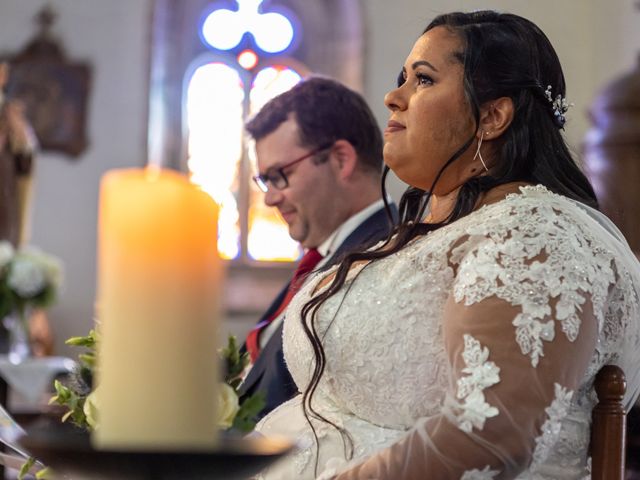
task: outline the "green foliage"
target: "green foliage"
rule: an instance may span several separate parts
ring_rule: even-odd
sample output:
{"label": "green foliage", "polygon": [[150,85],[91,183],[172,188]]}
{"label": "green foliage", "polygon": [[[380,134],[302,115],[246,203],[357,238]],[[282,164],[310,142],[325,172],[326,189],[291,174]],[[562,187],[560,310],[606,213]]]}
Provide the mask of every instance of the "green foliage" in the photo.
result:
{"label": "green foliage", "polygon": [[[237,391],[242,381],[244,372],[250,362],[250,357],[248,352],[241,352],[235,336],[229,336],[227,346],[220,350],[220,354],[225,364],[225,382]],[[252,396],[242,399],[239,410],[236,415],[232,424],[232,428],[246,433],[251,431],[255,428],[256,422],[256,417],[266,404],[263,393],[258,392]]]}
{"label": "green foliage", "polygon": [[62,282],[62,264],[57,258],[32,247],[28,247],[15,250],[11,243],[5,240],[0,240],[0,319],[15,310],[22,318],[28,307],[45,308],[54,303]]}
{"label": "green foliage", "polygon": [[52,480],[55,478],[51,470],[47,467],[45,467],[37,472],[35,476],[37,480]]}
{"label": "green foliage", "polygon": [[242,375],[246,368],[250,362],[250,358],[248,352],[241,353],[235,336],[229,336],[227,346],[219,352],[225,364],[225,382],[231,386],[235,390],[237,390],[242,381]]}
{"label": "green foliage", "polygon": [[[36,459],[33,457],[29,457],[25,463],[21,467],[18,473],[17,480],[24,480],[36,462]],[[47,467],[41,469],[35,473],[35,478],[38,480],[54,480],[54,476],[51,470]]]}
{"label": "green foliage", "polygon": [[266,403],[264,396],[261,392],[259,392],[247,398],[241,403],[240,408],[235,417],[232,428],[245,433],[252,431],[255,427],[256,423],[256,417],[258,414],[264,407]]}
{"label": "green foliage", "polygon": [[87,352],[79,354],[78,358],[82,375],[82,369],[86,370],[84,378],[92,378],[94,372],[96,367],[96,351],[99,338],[98,333],[92,329],[87,336],[81,337],[82,336],[68,338],[65,343],[68,345],[87,348]]}
{"label": "green foliage", "polygon": [[32,457],[29,457],[26,462],[22,465],[18,473],[18,480],[24,480],[26,476],[34,465],[36,461],[36,459]]}
{"label": "green foliage", "polygon": [[80,336],[68,338],[65,342],[66,344],[72,346],[85,347],[90,349],[94,352],[97,345],[98,340],[96,331],[92,329],[87,336]]}
{"label": "green foliage", "polygon": [[54,386],[56,393],[49,401],[49,404],[56,404],[68,407],[67,408],[67,412],[63,415],[62,420],[64,422],[69,419],[76,425],[83,428],[89,428],[84,411],[84,404],[86,400],[86,396],[64,385],[60,381],[56,380],[54,382]]}
{"label": "green foliage", "polygon": [[0,282],[0,318],[4,318],[12,311],[13,307],[13,300],[11,291],[6,283],[7,282]]}
{"label": "green foliage", "polygon": [[[70,338],[66,341],[67,345],[85,348],[87,351],[78,355],[79,367],[74,374],[75,379],[66,386],[56,379],[54,382],[55,394],[48,403],[64,406],[68,409],[62,417],[63,422],[69,420],[76,425],[87,430],[91,428],[88,422],[84,409],[87,397],[91,392],[96,365],[96,352],[99,336],[95,330],[91,330],[87,336]],[[243,373],[250,362],[249,353],[241,352],[235,337],[230,336],[226,347],[218,351],[225,366],[225,382],[233,388],[236,392],[242,381]],[[257,415],[263,409],[266,402],[263,393],[257,393],[249,397],[242,399],[239,410],[235,417],[231,428],[246,433],[251,431],[255,428]],[[35,459],[31,458],[22,466],[21,473],[24,477],[34,463]],[[43,469],[35,476],[39,480],[45,480],[51,476],[49,469]]]}
{"label": "green foliage", "polygon": [[50,400],[49,403],[64,406],[68,409],[63,416],[61,421],[66,421],[70,419],[74,424],[82,428],[90,429],[84,410],[84,407],[87,396],[90,392],[96,360],[96,350],[98,339],[98,335],[95,330],[91,330],[87,336],[70,338],[65,343],[72,346],[85,347],[88,351],[78,356],[79,366],[76,372],[74,372],[75,377],[73,381],[66,385],[57,380],[53,383],[56,393]]}

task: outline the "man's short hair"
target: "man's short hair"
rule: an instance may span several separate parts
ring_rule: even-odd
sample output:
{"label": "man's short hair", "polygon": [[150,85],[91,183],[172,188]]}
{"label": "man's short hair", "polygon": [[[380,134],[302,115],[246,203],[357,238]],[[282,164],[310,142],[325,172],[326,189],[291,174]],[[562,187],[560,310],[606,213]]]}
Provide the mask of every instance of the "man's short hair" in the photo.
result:
{"label": "man's short hair", "polygon": [[382,139],[379,127],[369,107],[361,95],[332,79],[321,77],[311,77],[301,82],[288,91],[281,94],[271,100],[247,123],[246,128],[254,140],[258,141],[273,132],[292,115],[298,123],[301,145],[316,148],[329,144],[341,139],[346,140],[352,144],[357,153],[359,162],[365,169],[380,172],[382,167]]}

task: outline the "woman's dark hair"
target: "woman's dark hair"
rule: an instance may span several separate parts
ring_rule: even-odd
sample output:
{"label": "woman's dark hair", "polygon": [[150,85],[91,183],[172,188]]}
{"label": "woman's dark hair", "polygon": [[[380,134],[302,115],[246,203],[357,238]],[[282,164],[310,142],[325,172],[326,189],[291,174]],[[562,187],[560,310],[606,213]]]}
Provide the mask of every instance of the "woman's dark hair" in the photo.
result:
{"label": "woman's dark hair", "polygon": [[[478,130],[481,106],[487,102],[507,96],[513,101],[514,113],[512,122],[500,139],[492,167],[487,175],[472,178],[461,186],[457,200],[449,217],[440,223],[426,224],[421,222],[433,190],[444,170],[467,150],[475,139],[475,132],[444,165],[436,177],[428,192],[411,186],[402,196],[399,206],[400,218],[384,244],[374,251],[352,253],[343,259],[330,286],[303,306],[301,315],[303,327],[314,349],[315,363],[312,378],[303,395],[303,408],[308,421],[311,416],[331,424],[341,432],[345,432],[314,410],[311,400],[324,371],[326,360],[321,338],[316,330],[315,317],[319,307],[342,287],[352,263],[362,260],[374,261],[397,252],[413,239],[457,220],[473,211],[481,194],[497,186],[512,182],[524,182],[543,185],[551,191],[597,208],[597,200],[590,184],[572,158],[561,131],[565,120],[554,113],[553,105],[545,92],[549,86],[553,98],[566,96],[565,81],[558,57],[545,34],[532,22],[516,15],[489,11],[479,11],[471,13],[454,12],[436,17],[427,27],[423,34],[436,27],[444,27],[458,35],[463,44],[463,51],[454,54],[464,67],[463,88]],[[386,198],[385,181],[389,167],[385,167],[382,182],[383,198]]]}

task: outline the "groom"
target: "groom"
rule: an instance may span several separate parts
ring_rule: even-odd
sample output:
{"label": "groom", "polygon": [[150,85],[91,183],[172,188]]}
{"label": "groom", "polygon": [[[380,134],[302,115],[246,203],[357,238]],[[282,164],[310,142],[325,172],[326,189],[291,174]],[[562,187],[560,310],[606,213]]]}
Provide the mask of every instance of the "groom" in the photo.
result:
{"label": "groom", "polygon": [[283,289],[248,336],[245,345],[253,364],[239,391],[241,398],[261,391],[266,396],[266,406],[259,416],[263,416],[297,394],[298,390],[285,365],[282,344],[283,319],[289,302],[311,271],[326,268],[336,263],[347,253],[370,246],[387,236],[390,226],[380,193],[380,180],[382,165],[382,138],[374,116],[362,97],[334,80],[317,77],[308,79],[268,102],[245,127],[255,141],[258,175],[253,179],[265,195],[265,205],[277,208],[288,225],[290,236],[304,247],[305,252],[291,281]]}

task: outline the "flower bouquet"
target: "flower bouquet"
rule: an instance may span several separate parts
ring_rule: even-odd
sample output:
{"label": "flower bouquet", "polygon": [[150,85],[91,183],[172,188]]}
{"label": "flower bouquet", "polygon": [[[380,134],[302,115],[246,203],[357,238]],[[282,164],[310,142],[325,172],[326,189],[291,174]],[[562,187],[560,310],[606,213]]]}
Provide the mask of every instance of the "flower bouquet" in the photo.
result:
{"label": "flower bouquet", "polygon": [[[96,350],[99,339],[98,332],[92,329],[86,337],[72,337],[65,342],[69,345],[83,347],[87,350],[78,356],[78,367],[70,382],[66,385],[57,380],[53,383],[56,393],[50,400],[50,404],[57,404],[66,407],[66,412],[62,418],[63,422],[69,420],[78,427],[91,431],[99,428],[99,414],[100,408],[99,387],[95,386],[93,381],[96,365]],[[233,430],[243,433],[249,433],[255,426],[257,416],[266,403],[262,394],[255,394],[240,401],[237,392],[242,380],[242,375],[250,360],[248,353],[239,350],[235,337],[230,336],[226,347],[219,351],[225,368],[224,380],[218,391],[217,414],[218,426],[223,430]],[[23,466],[18,477],[22,479],[34,464],[35,459],[31,458]],[[46,468],[37,475],[38,480],[48,478],[48,472]]]}
{"label": "flower bouquet", "polygon": [[12,361],[19,362],[30,354],[29,342],[28,315],[31,308],[44,308],[50,306],[55,300],[62,283],[62,264],[56,257],[47,254],[33,247],[28,247],[16,251],[9,241],[0,241],[0,319],[4,319],[5,326],[9,331],[10,338],[9,345],[9,354]]}

